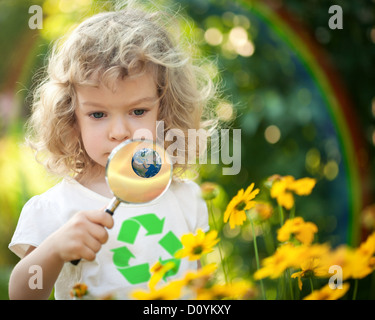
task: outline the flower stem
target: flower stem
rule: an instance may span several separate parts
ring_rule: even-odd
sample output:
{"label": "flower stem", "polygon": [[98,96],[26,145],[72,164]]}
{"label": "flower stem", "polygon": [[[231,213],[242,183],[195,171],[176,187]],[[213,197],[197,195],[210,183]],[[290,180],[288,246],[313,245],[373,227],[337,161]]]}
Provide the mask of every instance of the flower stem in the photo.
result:
{"label": "flower stem", "polygon": [[309,279],[310,281],[311,293],[314,291],[313,281],[311,277]]}
{"label": "flower stem", "polygon": [[[253,221],[250,217],[249,221],[250,220],[252,230],[254,247],[256,261],[257,269],[258,270],[260,269],[259,256],[258,252],[258,248],[256,238],[255,230],[253,222]],[[266,299],[265,291],[262,279],[260,281],[262,296],[263,296],[263,300],[267,300]]]}
{"label": "flower stem", "polygon": [[[270,231],[270,227],[268,222],[265,222],[266,223],[262,223],[261,228],[262,226],[263,238],[264,238],[266,247],[267,253],[269,256],[273,254],[275,251],[275,247],[273,239]],[[265,224],[267,223],[267,225]]]}
{"label": "flower stem", "polygon": [[[219,241],[218,246],[221,263],[222,270],[224,275],[226,284],[228,284],[228,277],[227,272],[226,263],[223,258],[222,250],[222,246],[221,241]],[[219,231],[217,227],[214,215],[213,210],[212,200],[208,200],[207,203],[207,205],[211,215],[213,225],[215,230]]]}
{"label": "flower stem", "polygon": [[279,203],[278,208],[279,206],[280,221],[280,226],[282,227],[284,223],[284,212],[282,207]]}
{"label": "flower stem", "polygon": [[287,271],[287,275],[289,284],[290,292],[291,296],[291,300],[294,300],[294,295],[292,283],[290,272],[289,268]]}
{"label": "flower stem", "polygon": [[293,219],[295,215],[295,207],[294,205],[290,211],[290,214],[289,219]]}
{"label": "flower stem", "polygon": [[356,300],[357,295],[358,287],[359,280],[357,279],[355,279],[354,286],[353,296],[352,300]]}
{"label": "flower stem", "polygon": [[279,278],[277,294],[277,300],[282,300],[284,297],[285,286],[283,285],[285,284],[284,273],[282,277],[281,275]]}
{"label": "flower stem", "polygon": [[375,272],[373,272],[371,278],[370,294],[369,299],[374,300],[375,298]]}

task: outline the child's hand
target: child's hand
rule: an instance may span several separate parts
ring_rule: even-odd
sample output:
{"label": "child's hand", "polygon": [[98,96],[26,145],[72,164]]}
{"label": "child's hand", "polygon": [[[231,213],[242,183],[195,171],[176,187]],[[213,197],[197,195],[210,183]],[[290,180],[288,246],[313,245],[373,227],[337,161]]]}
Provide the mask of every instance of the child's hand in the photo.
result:
{"label": "child's hand", "polygon": [[64,225],[52,235],[50,240],[54,241],[54,246],[55,252],[61,260],[66,262],[79,259],[85,259],[91,261],[95,259],[96,254],[100,249],[102,245],[108,240],[108,231],[104,228],[112,228],[114,223],[112,216],[102,210],[95,210],[93,211],[82,211],[78,212]]}

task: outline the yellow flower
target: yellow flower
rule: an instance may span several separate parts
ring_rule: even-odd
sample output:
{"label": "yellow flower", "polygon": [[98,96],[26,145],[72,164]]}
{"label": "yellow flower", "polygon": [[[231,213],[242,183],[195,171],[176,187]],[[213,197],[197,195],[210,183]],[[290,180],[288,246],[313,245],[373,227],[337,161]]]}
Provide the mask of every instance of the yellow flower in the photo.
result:
{"label": "yellow flower", "polygon": [[300,242],[307,245],[311,244],[314,238],[314,235],[318,230],[317,226],[313,223],[309,222],[305,222],[302,217],[297,217],[293,219],[288,219],[281,228],[277,231],[277,237],[278,241],[283,242],[288,241],[292,235]]}
{"label": "yellow flower", "polygon": [[316,290],[304,298],[304,300],[335,300],[339,299],[345,295],[349,288],[349,284],[347,283],[343,283],[343,288],[339,288],[333,289],[330,288],[329,284],[328,284],[319,290]]}
{"label": "yellow flower", "polygon": [[365,277],[373,272],[375,268],[375,259],[374,257],[370,257],[362,254],[360,251],[356,250],[351,258],[351,262],[350,263],[346,265],[346,271],[350,274],[353,279],[361,279]]}
{"label": "yellow flower", "polygon": [[174,300],[180,298],[182,289],[184,284],[184,282],[180,280],[176,280],[168,283],[160,288],[156,289],[151,287],[150,290],[136,290],[131,293],[131,297],[138,300]]}
{"label": "yellow flower", "polygon": [[362,254],[370,257],[374,255],[375,251],[375,232],[373,232],[366,240],[366,241],[362,243],[358,249],[361,253]]}
{"label": "yellow flower", "polygon": [[150,271],[152,275],[149,281],[149,287],[154,289],[157,284],[164,276],[167,272],[175,267],[175,263],[171,261],[170,261],[163,265],[159,260],[158,262],[153,265],[150,269]]}
{"label": "yellow flower", "polygon": [[70,292],[70,296],[73,297],[81,298],[88,294],[88,288],[86,284],[84,283],[78,283],[74,285]]}
{"label": "yellow flower", "polygon": [[256,202],[255,206],[251,209],[250,210],[250,215],[254,215],[255,220],[264,221],[268,219],[272,216],[273,212],[273,208],[269,203],[265,202]]}
{"label": "yellow flower", "polygon": [[346,257],[345,271],[350,274],[351,277],[355,279],[361,279],[365,277],[374,271],[375,267],[375,257],[373,256],[375,252],[375,232],[369,236],[366,241],[361,244],[358,249],[352,250],[348,250]]}
{"label": "yellow flower", "polygon": [[304,252],[304,247],[302,246],[295,247],[290,243],[286,243],[277,248],[277,249],[273,255],[262,260],[262,265],[263,267],[256,271],[254,275],[254,279],[259,280],[264,278],[269,277],[273,279],[277,278],[288,268],[293,266],[298,267],[298,263],[301,261],[300,257]]}
{"label": "yellow flower", "polygon": [[[278,278],[286,269],[291,268],[300,268],[303,262],[309,260],[316,258],[320,258],[325,257],[329,254],[329,246],[324,244],[319,244],[307,246],[308,245],[301,245],[295,246],[290,242],[280,245],[273,255],[262,260],[262,268],[256,271],[254,275],[254,279],[259,280],[264,278],[269,277],[273,279]],[[328,267],[325,268],[328,270]]]}
{"label": "yellow flower", "polygon": [[303,178],[296,181],[293,176],[287,176],[281,177],[277,176],[275,179],[274,177],[271,189],[271,197],[276,199],[279,205],[284,207],[289,210],[294,206],[294,201],[293,192],[298,195],[309,195],[316,184],[316,180],[311,178]]}
{"label": "yellow flower", "polygon": [[302,290],[302,282],[301,278],[320,277],[328,277],[329,275],[327,266],[321,264],[321,262],[319,258],[313,258],[305,260],[301,263],[301,267],[302,271],[291,274],[291,278],[298,278],[298,285],[300,290]]}
{"label": "yellow flower", "polygon": [[201,194],[203,199],[206,200],[212,200],[216,198],[219,193],[219,188],[217,184],[210,182],[204,182],[201,186]]}
{"label": "yellow flower", "polygon": [[229,203],[224,214],[224,224],[229,220],[231,230],[237,225],[242,225],[246,218],[246,210],[248,210],[255,206],[256,202],[252,201],[259,192],[259,189],[253,190],[254,186],[254,182],[244,191],[242,188],[237,194]]}
{"label": "yellow flower", "polygon": [[212,251],[214,247],[220,239],[217,239],[217,233],[216,229],[211,231],[206,234],[200,229],[197,230],[197,235],[189,234],[184,235],[180,238],[183,245],[183,248],[176,253],[175,256],[177,258],[182,258],[187,257],[191,260],[196,260],[200,259],[203,255]]}
{"label": "yellow flower", "polygon": [[213,275],[217,268],[217,266],[214,262],[210,264],[206,265],[196,271],[188,271],[185,275],[183,279],[184,282],[187,287],[190,287],[194,289],[198,289],[204,287]]}
{"label": "yellow flower", "polygon": [[315,187],[316,181],[315,179],[307,177],[304,178],[296,180],[290,185],[289,185],[288,189],[294,191],[297,195],[301,196],[305,196],[311,194],[313,188]]}
{"label": "yellow flower", "polygon": [[252,284],[248,281],[244,280],[233,282],[229,284],[214,284],[213,286],[199,290],[197,296],[197,300],[211,300],[230,299],[253,298],[255,295],[255,290]]}
{"label": "yellow flower", "polygon": [[364,242],[356,249],[343,245],[335,249],[331,254],[326,257],[325,265],[337,265],[342,268],[342,272],[343,280],[350,278],[357,279],[361,279],[365,277],[371,273],[375,270],[375,259],[374,255],[375,251],[375,232],[369,236],[365,242]]}
{"label": "yellow flower", "polygon": [[342,268],[342,272],[343,280],[350,278],[350,273],[348,272],[350,269],[349,263],[351,259],[348,257],[352,255],[353,251],[353,250],[345,245],[341,245],[335,249],[330,252],[329,254],[322,257],[322,264],[328,266],[339,266]]}

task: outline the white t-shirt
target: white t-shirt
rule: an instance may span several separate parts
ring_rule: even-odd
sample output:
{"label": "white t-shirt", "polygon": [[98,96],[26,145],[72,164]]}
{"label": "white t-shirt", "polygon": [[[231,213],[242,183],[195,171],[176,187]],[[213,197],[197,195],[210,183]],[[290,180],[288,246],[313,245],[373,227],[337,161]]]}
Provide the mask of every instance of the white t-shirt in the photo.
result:
{"label": "white t-shirt", "polygon": [[[189,233],[195,233],[199,228],[207,232],[209,228],[207,208],[205,202],[201,199],[199,186],[191,181],[172,182],[169,188],[159,199],[147,204],[133,205],[121,203],[113,215],[114,221],[114,227],[108,231],[110,237],[97,254],[95,260],[91,262],[83,260],[76,266],[66,262],[55,284],[55,299],[70,299],[70,291],[76,283],[85,283],[91,295],[98,298],[111,294],[120,299],[130,299],[129,293],[135,289],[146,288],[150,276],[149,269],[159,260],[163,261],[172,259],[175,252],[182,247],[180,240],[182,235]],[[30,246],[37,247],[52,233],[59,228],[78,211],[99,209],[107,206],[111,199],[98,194],[83,186],[73,179],[65,179],[41,195],[35,196],[26,203],[21,213],[15,232],[9,245],[10,249],[22,259]],[[174,272],[167,280],[182,277],[187,270],[195,270],[197,266],[197,261],[190,261],[186,259],[181,259]]]}

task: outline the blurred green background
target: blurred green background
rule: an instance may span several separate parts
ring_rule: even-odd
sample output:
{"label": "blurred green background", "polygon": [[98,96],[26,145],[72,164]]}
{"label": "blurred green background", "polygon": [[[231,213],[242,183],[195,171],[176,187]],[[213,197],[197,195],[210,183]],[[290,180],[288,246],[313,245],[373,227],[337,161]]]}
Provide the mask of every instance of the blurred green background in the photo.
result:
{"label": "blurred green background", "polygon": [[[176,0],[172,1],[153,1],[153,5],[162,5],[179,9],[186,18],[179,21],[181,37],[197,42],[194,58],[207,58],[214,61],[221,81],[223,93],[229,103],[222,103],[215,108],[223,123],[242,130],[241,149],[241,172],[234,176],[223,176],[221,165],[203,165],[198,182],[213,181],[221,186],[220,196],[215,203],[218,209],[215,213],[217,221],[222,221],[222,210],[239,189],[245,188],[252,182],[262,189],[264,181],[273,174],[315,177],[318,182],[311,196],[297,200],[297,213],[319,225],[319,242],[329,241],[334,246],[343,243],[356,244],[369,232],[361,227],[361,211],[372,202],[374,194],[375,96],[375,2],[368,0],[349,1],[295,0],[255,1],[195,0]],[[19,259],[7,249],[24,203],[32,196],[46,190],[58,180],[48,176],[40,165],[36,164],[30,151],[23,146],[23,126],[29,114],[31,98],[30,91],[37,80],[36,74],[44,64],[51,42],[69,30],[85,18],[103,9],[110,9],[113,2],[94,0],[0,0],[0,262],[0,299],[8,299],[7,286],[10,270]],[[255,270],[249,234],[240,228],[231,230],[220,223],[222,243],[231,268],[241,277]],[[343,29],[331,30],[327,24],[332,15],[327,12],[333,4],[343,7]],[[43,29],[29,29],[29,20],[33,14],[28,11],[31,4],[43,7]]]}

